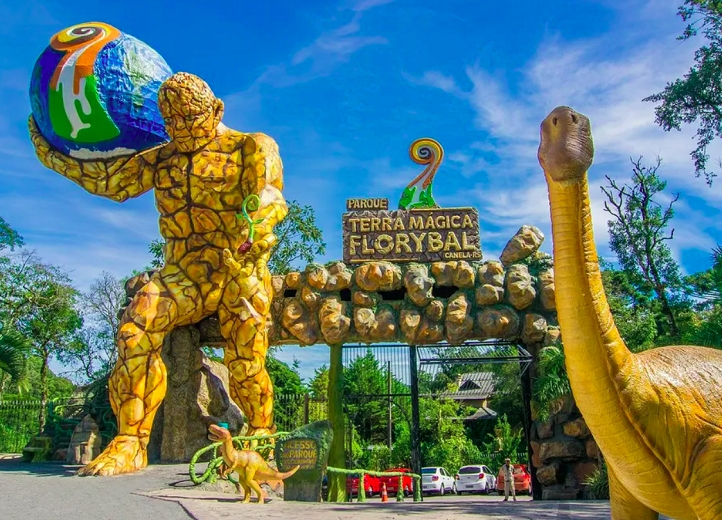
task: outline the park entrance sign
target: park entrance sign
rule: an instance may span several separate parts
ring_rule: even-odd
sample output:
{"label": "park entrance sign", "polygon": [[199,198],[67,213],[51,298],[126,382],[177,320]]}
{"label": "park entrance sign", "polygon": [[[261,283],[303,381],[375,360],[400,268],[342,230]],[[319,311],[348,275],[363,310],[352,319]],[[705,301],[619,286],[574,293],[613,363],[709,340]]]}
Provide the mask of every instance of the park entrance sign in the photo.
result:
{"label": "park entrance sign", "polygon": [[455,260],[481,261],[482,255],[480,248],[478,214],[475,208],[436,208],[430,209],[387,211],[362,211],[343,214],[343,258],[345,263],[358,263],[379,260],[394,262],[429,262]]}
{"label": "park entrance sign", "polygon": [[[410,155],[415,162],[430,165],[404,189],[397,211],[389,211],[388,199],[347,199],[347,212],[343,214],[343,259],[348,265],[372,261],[405,262],[431,262],[456,260],[479,261],[483,258],[480,245],[478,213],[476,209],[468,207],[452,208],[439,208],[431,194],[433,177],[443,157],[443,150],[438,142],[427,138],[415,141],[411,146]],[[424,161],[417,160],[419,156],[426,157]],[[421,197],[417,196],[420,189]]]}

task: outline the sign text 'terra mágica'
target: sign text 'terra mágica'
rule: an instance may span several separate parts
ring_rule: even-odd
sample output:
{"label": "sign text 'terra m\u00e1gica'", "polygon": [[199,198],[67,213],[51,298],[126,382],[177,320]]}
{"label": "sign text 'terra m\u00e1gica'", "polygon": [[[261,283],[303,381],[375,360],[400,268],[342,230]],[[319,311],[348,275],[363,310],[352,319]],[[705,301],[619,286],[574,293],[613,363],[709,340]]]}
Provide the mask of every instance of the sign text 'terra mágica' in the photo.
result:
{"label": "sign text 'terra m\u00e1gica'", "polygon": [[424,209],[389,211],[361,211],[345,213],[343,217],[343,257],[345,263],[357,263],[371,261],[411,262],[428,262],[458,260],[481,260],[478,213],[475,208],[435,208]]}

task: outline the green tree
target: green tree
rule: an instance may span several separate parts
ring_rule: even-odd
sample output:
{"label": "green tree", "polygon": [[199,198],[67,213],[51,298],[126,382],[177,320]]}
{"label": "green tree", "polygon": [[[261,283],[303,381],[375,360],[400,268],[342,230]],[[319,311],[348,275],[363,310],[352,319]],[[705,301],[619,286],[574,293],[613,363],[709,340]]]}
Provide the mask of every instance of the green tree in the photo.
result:
{"label": "green tree", "polygon": [[564,353],[562,345],[550,345],[540,350],[538,356],[537,373],[533,383],[533,394],[532,407],[535,418],[545,421],[558,410],[565,398],[571,395],[571,389],[566,370]]}
{"label": "green tree", "polygon": [[290,365],[276,358],[274,348],[267,353],[266,367],[272,382],[275,396],[274,407],[274,420],[279,430],[290,431],[303,424],[304,413],[305,388],[298,371],[300,361],[296,360]]}
{"label": "green tree", "polygon": [[84,321],[84,327],[75,334],[75,348],[64,351],[60,359],[69,366],[77,367],[74,374],[81,379],[83,383],[103,377],[109,373],[113,367],[117,356],[116,341],[116,336],[120,320],[119,312],[125,303],[126,298],[124,284],[109,273],[104,271],[92,283],[87,292],[83,296],[82,314]]}
{"label": "green tree", "polygon": [[502,415],[497,420],[494,430],[494,434],[489,434],[489,441],[484,444],[484,453],[498,453],[499,457],[495,460],[503,461],[507,458],[511,459],[512,463],[518,463],[523,461],[516,460],[522,440],[522,429],[514,429],[508,421],[506,415]]}
{"label": "green tree", "polygon": [[309,390],[313,399],[318,400],[323,400],[327,399],[328,394],[329,374],[329,370],[328,366],[324,364],[324,365],[314,371],[314,376],[309,384]]}
{"label": "green tree", "polygon": [[712,267],[705,271],[688,276],[685,280],[692,295],[702,301],[701,308],[717,305],[722,305],[722,246],[718,245],[712,252]]}
{"label": "green tree", "polygon": [[722,246],[718,246],[713,250],[712,259],[713,264],[710,269],[690,276],[686,278],[691,294],[700,300],[694,322],[688,331],[685,338],[687,343],[717,348],[722,348]]}
{"label": "green tree", "polygon": [[151,253],[152,257],[149,269],[144,270],[158,269],[162,268],[165,262],[164,253],[164,248],[165,242],[161,239],[156,239],[151,241],[148,247],[148,252]]}
{"label": "green tree", "polygon": [[634,352],[639,352],[655,347],[659,333],[658,321],[664,321],[665,317],[660,315],[658,308],[649,294],[641,291],[630,281],[630,277],[626,271],[617,269],[610,263],[600,258],[600,264],[603,284],[609,305],[616,324],[621,336],[630,350]]}
{"label": "green tree", "polygon": [[1,266],[0,277],[0,321],[16,330],[26,338],[29,344],[29,355],[40,359],[39,374],[40,399],[43,405],[40,412],[40,428],[44,427],[45,415],[45,407],[48,397],[48,364],[51,357],[61,357],[69,351],[78,348],[76,334],[82,325],[82,319],[76,308],[78,293],[72,286],[66,273],[54,266],[42,263],[34,252],[23,251],[15,258]]}
{"label": "green tree", "polygon": [[314,209],[310,206],[301,206],[297,201],[289,200],[288,205],[289,213],[282,222],[275,226],[274,232],[278,240],[271,253],[269,264],[269,270],[274,274],[285,274],[298,267],[297,262],[301,261],[306,264],[313,262],[316,257],[324,254],[327,246],[323,240],[322,232],[316,223]]}
{"label": "green tree", "polygon": [[473,413],[473,409],[463,406],[452,400],[422,398],[419,403],[421,423],[420,430],[422,459],[425,466],[442,466],[452,474],[456,473],[461,466],[481,462],[481,452],[467,436],[462,418]]}
{"label": "green tree", "polygon": [[643,166],[640,159],[632,161],[633,172],[631,185],[620,185],[607,175],[609,185],[601,188],[607,198],[603,208],[613,217],[608,222],[611,249],[617,255],[620,266],[632,287],[656,307],[667,323],[658,322],[659,336],[673,341],[680,337],[679,315],[687,303],[681,298],[683,286],[678,264],[673,260],[668,243],[674,237],[674,229],[669,229],[674,215],[673,205],[679,198],[678,194],[674,195],[669,203],[664,206],[658,201],[667,184],[659,178],[657,171],[661,163],[660,159],[651,167]]}
{"label": "green tree", "polygon": [[25,389],[25,385],[27,378],[27,367],[26,358],[29,347],[27,340],[15,330],[9,329],[6,331],[0,321],[0,396],[4,392],[6,382],[14,383],[21,389]]}
{"label": "green tree", "polygon": [[656,121],[665,131],[680,130],[682,124],[692,124],[699,120],[696,134],[698,147],[690,154],[694,162],[696,176],[704,176],[710,186],[716,174],[708,169],[709,156],[706,149],[716,137],[722,136],[722,61],[722,3],[718,0],[685,0],[683,5],[678,8],[678,14],[687,25],[685,29],[678,39],[685,41],[697,36],[701,30],[705,43],[695,53],[694,64],[683,78],[667,84],[663,91],[643,99],[658,104],[655,109]]}
{"label": "green tree", "polygon": [[12,228],[9,225],[1,216],[0,219],[0,250],[9,249],[12,251],[17,247],[22,247],[24,244],[23,238]]}
{"label": "green tree", "polygon": [[268,353],[266,360],[266,367],[273,384],[275,393],[280,394],[304,394],[306,389],[298,372],[300,363],[296,358],[291,365],[290,365],[276,358],[273,348]]}
{"label": "green tree", "polygon": [[[40,400],[42,395],[41,380],[41,369],[43,362],[41,358],[32,355],[26,358],[26,363],[27,369],[25,382],[8,382],[5,396],[9,398],[19,398],[33,400]],[[71,397],[78,387],[69,379],[60,375],[55,374],[49,367],[46,373],[47,399],[49,401],[54,399]]]}

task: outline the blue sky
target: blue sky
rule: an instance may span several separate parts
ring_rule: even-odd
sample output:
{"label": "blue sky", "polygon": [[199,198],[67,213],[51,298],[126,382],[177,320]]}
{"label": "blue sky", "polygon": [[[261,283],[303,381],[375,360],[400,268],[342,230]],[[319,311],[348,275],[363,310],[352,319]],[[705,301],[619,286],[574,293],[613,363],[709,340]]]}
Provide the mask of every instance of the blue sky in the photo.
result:
{"label": "blue sky", "polygon": [[[688,273],[709,267],[710,248],[722,241],[722,189],[695,178],[689,153],[694,147],[693,130],[666,133],[654,123],[653,105],[640,101],[687,71],[699,41],[679,42],[675,38],[684,28],[675,11],[681,0],[568,0],[497,3],[455,0],[377,0],[229,2],[65,1],[0,0],[0,194],[0,213],[45,260],[67,268],[79,289],[85,288],[104,269],[120,277],[148,263],[147,243],[159,236],[152,194],[120,204],[94,197],[38,164],[26,132],[29,76],[35,61],[56,31],[82,21],[104,21],[146,42],[163,56],[174,71],[189,71],[205,79],[226,105],[225,124],[243,131],[262,131],[277,139],[285,163],[286,197],[314,207],[329,248],[325,260],[341,258],[341,219],[346,197],[385,196],[395,205],[402,189],[420,170],[407,157],[409,143],[420,137],[433,137],[443,144],[447,156],[435,179],[435,195],[441,206],[474,205],[479,209],[484,258],[495,258],[521,224],[537,224],[549,237],[550,223],[545,182],[536,158],[539,122],[557,105],[566,104],[591,117],[597,154],[590,176],[597,241],[602,255],[609,258],[601,184],[606,173],[624,181],[630,174],[629,156],[663,157],[661,172],[672,191],[681,191],[675,222],[674,254]],[[303,352],[286,349],[285,357],[298,356],[307,368],[328,354],[318,348]],[[711,148],[712,163],[722,156],[720,145]],[[550,238],[542,248],[551,253]]]}

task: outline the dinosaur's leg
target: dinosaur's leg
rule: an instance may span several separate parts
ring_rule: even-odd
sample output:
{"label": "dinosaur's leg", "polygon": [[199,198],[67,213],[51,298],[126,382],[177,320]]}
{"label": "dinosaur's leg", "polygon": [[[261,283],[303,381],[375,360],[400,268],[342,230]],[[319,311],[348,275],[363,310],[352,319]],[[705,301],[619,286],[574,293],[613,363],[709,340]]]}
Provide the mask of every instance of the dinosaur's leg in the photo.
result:
{"label": "dinosaur's leg", "polygon": [[703,448],[698,450],[698,455],[692,462],[692,477],[690,486],[686,494],[690,497],[688,501],[690,507],[700,520],[718,520],[722,518],[722,477],[719,472],[722,465],[722,436],[707,438]]}
{"label": "dinosaur's leg", "polygon": [[247,481],[242,481],[241,485],[243,489],[243,498],[242,502],[245,503],[250,503],[251,499],[251,488],[248,484]]}
{"label": "dinosaur's leg", "polygon": [[263,491],[259,483],[255,480],[257,468],[253,467],[246,468],[247,483],[250,485],[257,496],[258,504],[263,505],[264,503],[264,496]]}
{"label": "dinosaur's leg", "polygon": [[639,502],[621,483],[614,475],[612,468],[608,465],[611,511],[611,520],[658,520],[658,513],[648,508]]}
{"label": "dinosaur's leg", "polygon": [[118,421],[118,434],[100,455],[79,471],[79,475],[111,475],[136,471],[147,465],[147,446],[155,414],[165,395],[166,389],[166,370],[160,355],[164,337],[176,326],[188,323],[200,318],[203,312],[203,299],[197,285],[187,281],[184,274],[176,267],[169,266],[154,274],[151,280],[136,295],[122,317],[117,337],[118,359],[109,380],[110,403]]}
{"label": "dinosaur's leg", "polygon": [[270,310],[272,289],[270,273],[263,267],[263,273],[259,278],[255,269],[249,276],[238,274],[228,282],[223,298],[218,310],[221,331],[227,342],[224,361],[229,370],[231,397],[243,411],[249,423],[248,435],[261,435],[273,433],[273,386],[266,369],[266,355],[268,348],[266,324]]}

